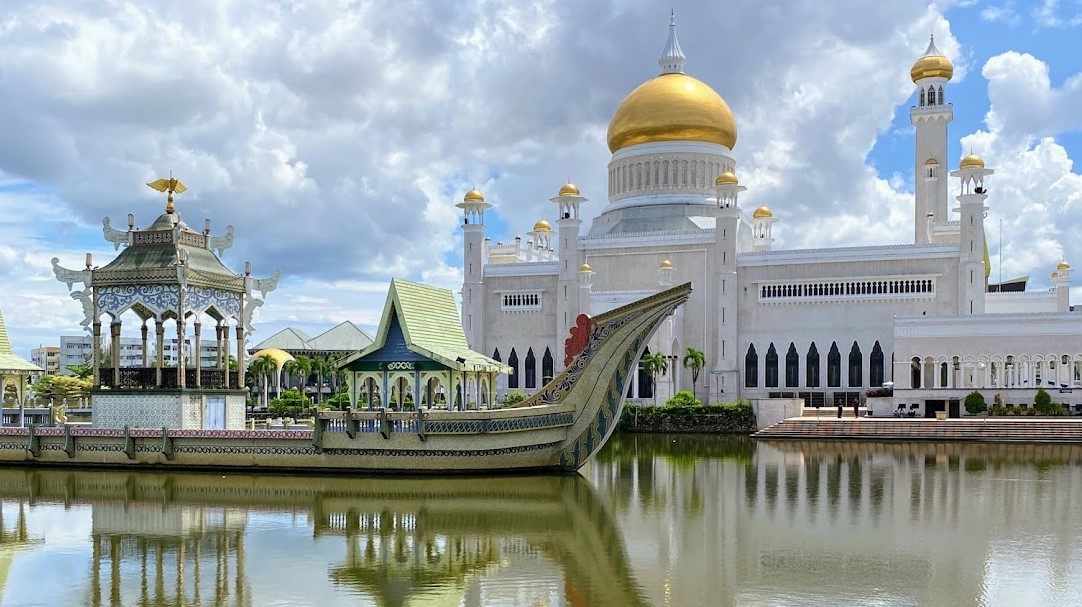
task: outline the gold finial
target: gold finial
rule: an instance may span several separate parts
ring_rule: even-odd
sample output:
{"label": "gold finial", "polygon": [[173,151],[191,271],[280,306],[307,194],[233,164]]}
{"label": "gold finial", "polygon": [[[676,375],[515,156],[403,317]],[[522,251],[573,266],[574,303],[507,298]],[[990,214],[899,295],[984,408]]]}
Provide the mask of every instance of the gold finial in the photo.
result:
{"label": "gold finial", "polygon": [[183,193],[188,188],[178,179],[174,178],[170,172],[170,178],[162,178],[146,184],[150,187],[160,192],[168,192],[166,210],[166,214],[173,214],[175,210],[173,199],[173,195]]}

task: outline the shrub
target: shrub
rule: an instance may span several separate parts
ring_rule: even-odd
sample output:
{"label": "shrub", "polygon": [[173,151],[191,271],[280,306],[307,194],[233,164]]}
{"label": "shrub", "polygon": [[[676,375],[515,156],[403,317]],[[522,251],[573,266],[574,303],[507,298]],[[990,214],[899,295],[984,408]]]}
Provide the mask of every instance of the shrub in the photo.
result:
{"label": "shrub", "polygon": [[967,412],[972,415],[976,415],[986,410],[986,403],[982,394],[976,391],[974,391],[967,395],[964,400],[964,405]]}
{"label": "shrub", "polygon": [[526,399],[525,395],[519,391],[514,391],[504,395],[504,399],[503,404],[506,406],[512,406],[522,402]]}
{"label": "shrub", "polygon": [[701,407],[702,403],[689,391],[679,391],[665,403],[664,407],[669,408],[694,407]]}
{"label": "shrub", "polygon": [[1034,407],[1038,413],[1043,415],[1050,414],[1052,409],[1052,405],[1051,396],[1041,387],[1037,392],[1034,399]]}
{"label": "shrub", "polygon": [[989,410],[989,416],[1003,416],[1007,415],[1007,409],[1000,405],[993,405]]}
{"label": "shrub", "polygon": [[350,405],[350,401],[348,393],[344,392],[339,392],[326,399],[323,404],[327,407],[338,410],[344,410],[348,409]]}
{"label": "shrub", "polygon": [[283,392],[281,396],[270,400],[268,409],[271,415],[277,417],[290,417],[297,418],[306,410],[310,407],[310,402],[308,398],[295,389],[291,389]]}

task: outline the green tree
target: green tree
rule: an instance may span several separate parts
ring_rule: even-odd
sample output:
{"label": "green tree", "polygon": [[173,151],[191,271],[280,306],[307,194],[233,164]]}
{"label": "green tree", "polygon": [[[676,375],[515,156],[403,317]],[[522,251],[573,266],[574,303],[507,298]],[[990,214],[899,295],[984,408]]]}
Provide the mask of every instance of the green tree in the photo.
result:
{"label": "green tree", "polygon": [[263,355],[252,359],[249,363],[248,372],[253,376],[258,376],[262,385],[263,396],[262,401],[263,406],[268,406],[269,375],[277,371],[277,365],[274,359],[268,355]]}
{"label": "green tree", "polygon": [[642,357],[642,365],[643,369],[651,378],[651,384],[655,407],[657,403],[657,375],[668,371],[668,358],[660,353],[652,353]]}
{"label": "green tree", "polygon": [[986,409],[986,403],[985,399],[981,393],[974,391],[967,395],[964,400],[964,406],[967,412],[972,415],[976,415],[985,411]]}
{"label": "green tree", "polygon": [[88,378],[80,378],[62,375],[50,375],[39,378],[31,387],[38,400],[47,403],[51,400],[57,403],[62,403],[65,399],[72,400],[89,397],[92,381]]}
{"label": "green tree", "polygon": [[74,377],[81,379],[87,379],[91,378],[92,372],[92,367],[89,363],[85,363],[67,366],[67,369],[72,373]]}
{"label": "green tree", "polygon": [[299,385],[293,386],[298,388],[303,391],[311,370],[311,359],[304,356],[297,356],[294,360],[288,361],[284,364],[283,369],[289,379],[295,376],[299,379]]}
{"label": "green tree", "polygon": [[688,347],[682,361],[683,368],[690,368],[692,373],[693,387],[692,393],[697,399],[697,380],[702,369],[705,365],[705,354],[700,350]]}
{"label": "green tree", "polygon": [[1051,396],[1041,387],[1037,392],[1034,399],[1034,407],[1038,413],[1044,415],[1052,413],[1052,403]]}
{"label": "green tree", "polygon": [[330,369],[329,360],[325,357],[313,357],[311,360],[311,365],[310,372],[316,375],[317,397],[317,402],[322,402],[322,395],[323,379],[329,370]]}

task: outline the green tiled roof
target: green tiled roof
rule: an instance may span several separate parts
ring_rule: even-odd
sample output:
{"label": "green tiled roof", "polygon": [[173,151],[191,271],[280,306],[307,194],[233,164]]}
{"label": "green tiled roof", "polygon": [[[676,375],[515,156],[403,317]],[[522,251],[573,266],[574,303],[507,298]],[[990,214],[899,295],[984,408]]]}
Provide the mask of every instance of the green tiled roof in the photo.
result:
{"label": "green tiled roof", "polygon": [[175,267],[177,260],[177,248],[188,251],[188,267],[193,270],[215,274],[230,276],[237,276],[231,271],[225,267],[211,251],[202,248],[183,245],[176,246],[171,243],[131,246],[124,248],[117,257],[99,271],[132,270],[148,270]]}
{"label": "green tiled roof", "polygon": [[470,349],[463,330],[453,293],[449,290],[398,279],[392,279],[386,303],[374,343],[339,363],[345,365],[385,346],[392,310],[397,310],[398,319],[405,339],[407,348],[453,369],[462,370],[510,373],[510,367]]}
{"label": "green tiled roof", "polygon": [[14,354],[3,318],[2,310],[0,310],[0,372],[11,371],[42,371],[41,368],[28,362]]}

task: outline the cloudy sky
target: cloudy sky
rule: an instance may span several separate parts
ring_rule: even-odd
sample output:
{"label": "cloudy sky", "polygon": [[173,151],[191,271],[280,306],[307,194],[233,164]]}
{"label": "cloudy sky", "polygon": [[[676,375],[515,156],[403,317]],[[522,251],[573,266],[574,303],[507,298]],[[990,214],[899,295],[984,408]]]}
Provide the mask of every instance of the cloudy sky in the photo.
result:
{"label": "cloudy sky", "polygon": [[[81,307],[52,276],[49,258],[78,269],[87,251],[102,265],[116,253],[100,237],[104,215],[123,228],[129,211],[145,226],[163,211],[163,200],[143,184],[172,172],[191,188],[176,199],[179,212],[194,226],[211,217],[215,233],[236,225],[236,244],[224,258],[237,271],[250,259],[257,277],[281,268],[284,281],[258,312],[256,342],[291,324],[314,335],[347,318],[373,330],[391,277],[407,277],[457,289],[461,283],[460,215],[453,206],[474,183],[496,207],[488,222],[493,240],[507,240],[554,213],[548,200],[569,176],[590,199],[584,214],[593,218],[605,204],[607,120],[626,93],[656,74],[671,3],[654,1],[438,0],[167,0],[137,3],[118,0],[4,0],[0,5],[0,303],[18,353],[80,331]],[[1048,288],[1050,270],[1064,257],[1082,269],[1082,173],[1073,164],[1082,147],[1082,0],[837,1],[679,0],[676,4],[679,37],[691,74],[713,86],[732,106],[740,129],[735,155],[746,192],[742,206],[768,204],[783,222],[774,229],[780,248],[906,242],[912,240],[913,136],[907,113],[915,98],[908,67],[924,50],[930,32],[956,67],[948,98],[955,105],[949,159],[973,149],[993,168],[988,219],[993,278],[1030,274],[1032,289]]]}

